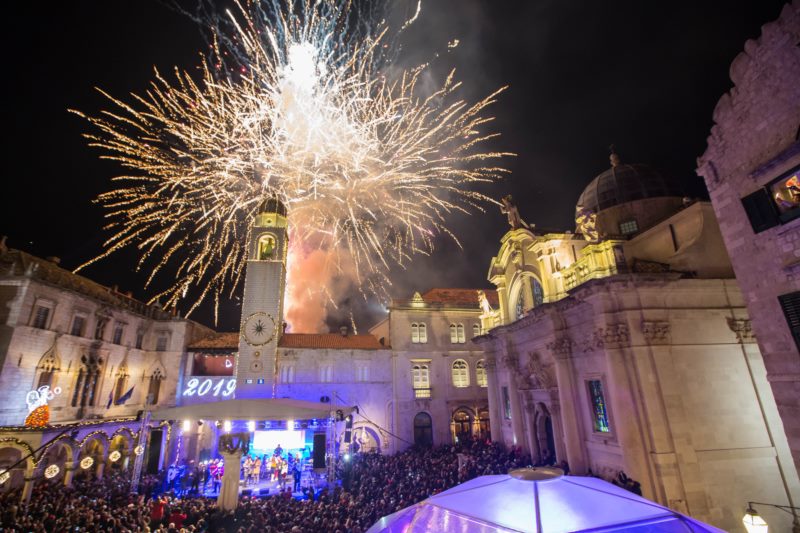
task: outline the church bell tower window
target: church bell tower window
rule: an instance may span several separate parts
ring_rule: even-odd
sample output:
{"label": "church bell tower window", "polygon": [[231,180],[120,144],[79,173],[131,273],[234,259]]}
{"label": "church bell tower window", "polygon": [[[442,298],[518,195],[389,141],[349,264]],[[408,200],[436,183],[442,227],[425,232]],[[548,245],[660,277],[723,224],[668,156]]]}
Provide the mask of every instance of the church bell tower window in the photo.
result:
{"label": "church bell tower window", "polygon": [[271,234],[264,234],[259,237],[257,247],[257,256],[258,260],[262,261],[274,259],[276,255],[277,241],[275,236]]}

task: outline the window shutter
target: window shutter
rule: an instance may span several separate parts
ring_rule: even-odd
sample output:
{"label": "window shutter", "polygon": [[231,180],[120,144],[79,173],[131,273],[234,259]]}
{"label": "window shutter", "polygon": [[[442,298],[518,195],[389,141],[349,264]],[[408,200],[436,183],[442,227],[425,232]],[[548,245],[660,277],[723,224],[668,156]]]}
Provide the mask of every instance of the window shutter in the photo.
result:
{"label": "window shutter", "polygon": [[757,233],[764,231],[779,224],[779,219],[772,201],[767,190],[763,188],[741,199],[742,203],[754,232]]}
{"label": "window shutter", "polygon": [[795,292],[779,296],[779,300],[791,332],[795,341],[798,350],[800,350],[800,291]]}

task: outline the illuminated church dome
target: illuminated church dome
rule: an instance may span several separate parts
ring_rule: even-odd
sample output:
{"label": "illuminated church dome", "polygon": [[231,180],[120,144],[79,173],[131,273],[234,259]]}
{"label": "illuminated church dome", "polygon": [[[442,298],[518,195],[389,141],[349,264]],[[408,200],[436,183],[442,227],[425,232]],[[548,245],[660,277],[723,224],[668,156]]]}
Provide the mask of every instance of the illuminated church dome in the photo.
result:
{"label": "illuminated church dome", "polygon": [[283,216],[287,216],[287,210],[285,206],[281,200],[276,197],[272,196],[263,200],[259,206],[258,213],[276,213]]}
{"label": "illuminated church dome", "polygon": [[651,226],[675,212],[682,203],[683,192],[677,181],[662,171],[643,164],[622,164],[617,154],[612,152],[610,157],[611,167],[594,178],[586,187],[580,196],[576,206],[576,214],[577,232],[588,234],[586,219],[591,217],[600,238],[605,237],[632,235]]}

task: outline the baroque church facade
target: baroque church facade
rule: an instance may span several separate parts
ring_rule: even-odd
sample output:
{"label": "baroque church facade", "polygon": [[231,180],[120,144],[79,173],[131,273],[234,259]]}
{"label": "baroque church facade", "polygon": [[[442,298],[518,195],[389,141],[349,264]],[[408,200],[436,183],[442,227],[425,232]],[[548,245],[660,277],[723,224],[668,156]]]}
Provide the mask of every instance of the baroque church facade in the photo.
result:
{"label": "baroque church facade", "polygon": [[[502,238],[500,250],[491,262],[488,279],[496,286],[500,302],[484,319],[501,324],[476,340],[487,360],[491,432],[495,440],[530,451],[534,458],[566,461],[573,473],[598,475],[611,480],[621,471],[640,483],[644,496],[732,532],[741,529],[741,514],[749,500],[791,505],[800,494],[800,485],[742,294],[736,282],[710,202],[685,200],[667,175],[647,166],[624,164],[612,153],[612,166],[589,183],[577,203],[575,232],[542,233],[510,214],[511,230]],[[791,528],[791,516],[777,511],[767,518],[779,530]]]}

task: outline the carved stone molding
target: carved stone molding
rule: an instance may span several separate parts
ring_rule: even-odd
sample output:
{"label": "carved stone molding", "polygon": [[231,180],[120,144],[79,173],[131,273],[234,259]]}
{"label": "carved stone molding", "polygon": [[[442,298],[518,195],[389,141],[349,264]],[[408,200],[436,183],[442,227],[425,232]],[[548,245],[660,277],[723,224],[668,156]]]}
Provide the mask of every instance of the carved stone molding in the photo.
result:
{"label": "carved stone molding", "polygon": [[579,349],[585,353],[605,348],[617,348],[630,345],[630,336],[627,324],[622,323],[605,326],[597,329],[580,342]]}
{"label": "carved stone molding", "polygon": [[670,328],[669,322],[665,321],[642,321],[642,332],[647,343],[650,344],[665,344],[669,342]]}
{"label": "carved stone molding", "polygon": [[740,319],[728,318],[727,320],[729,328],[736,334],[737,340],[740,343],[753,343],[756,339],[752,329],[751,321],[748,319]]}
{"label": "carved stone molding", "polygon": [[535,389],[542,389],[546,390],[555,386],[555,381],[550,370],[544,365],[539,354],[535,352],[529,353],[527,366],[519,371],[525,382],[526,388]]}
{"label": "carved stone molding", "polygon": [[563,336],[562,337],[558,337],[553,341],[547,344],[547,349],[551,351],[556,359],[563,359],[568,357],[571,355],[573,344],[572,340],[569,337]]}

